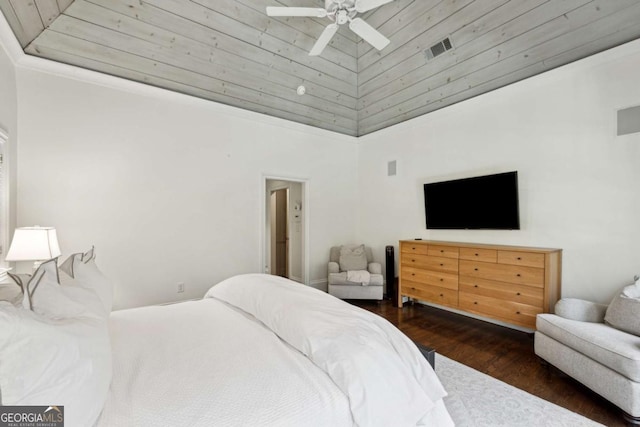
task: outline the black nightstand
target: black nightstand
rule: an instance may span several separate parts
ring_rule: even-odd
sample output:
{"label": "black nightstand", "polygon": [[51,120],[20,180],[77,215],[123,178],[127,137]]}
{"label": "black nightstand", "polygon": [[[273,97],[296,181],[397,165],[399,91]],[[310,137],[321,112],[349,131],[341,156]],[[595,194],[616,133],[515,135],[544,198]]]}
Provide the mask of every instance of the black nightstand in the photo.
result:
{"label": "black nightstand", "polygon": [[418,348],[423,355],[427,360],[432,367],[434,370],[435,368],[435,349],[426,346],[419,343],[415,343]]}

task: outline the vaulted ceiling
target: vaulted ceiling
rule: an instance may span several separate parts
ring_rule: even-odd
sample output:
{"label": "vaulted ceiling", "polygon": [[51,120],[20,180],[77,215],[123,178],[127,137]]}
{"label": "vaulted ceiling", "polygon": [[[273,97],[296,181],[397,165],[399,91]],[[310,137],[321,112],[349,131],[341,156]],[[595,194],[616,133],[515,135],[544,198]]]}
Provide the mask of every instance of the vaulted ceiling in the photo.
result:
{"label": "vaulted ceiling", "polygon": [[[640,37],[640,0],[396,0],[361,16],[392,41],[382,52],[374,49],[343,26],[319,58],[307,55],[329,20],[310,18],[273,18],[266,16],[265,6],[291,6],[324,7],[322,0],[0,0],[0,7],[26,53],[82,67],[262,113],[350,135],[364,135],[512,83]],[[433,58],[430,48],[447,37],[453,48]],[[295,92],[300,84],[307,88],[303,97]]]}

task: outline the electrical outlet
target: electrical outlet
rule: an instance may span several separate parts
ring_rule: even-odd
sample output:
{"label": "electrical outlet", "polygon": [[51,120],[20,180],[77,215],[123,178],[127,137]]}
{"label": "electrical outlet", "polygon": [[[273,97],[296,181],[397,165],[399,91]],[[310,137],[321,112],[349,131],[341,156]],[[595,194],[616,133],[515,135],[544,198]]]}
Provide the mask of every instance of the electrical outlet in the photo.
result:
{"label": "electrical outlet", "polygon": [[180,282],[178,283],[177,284],[177,293],[183,293],[185,290],[185,284],[184,282]]}

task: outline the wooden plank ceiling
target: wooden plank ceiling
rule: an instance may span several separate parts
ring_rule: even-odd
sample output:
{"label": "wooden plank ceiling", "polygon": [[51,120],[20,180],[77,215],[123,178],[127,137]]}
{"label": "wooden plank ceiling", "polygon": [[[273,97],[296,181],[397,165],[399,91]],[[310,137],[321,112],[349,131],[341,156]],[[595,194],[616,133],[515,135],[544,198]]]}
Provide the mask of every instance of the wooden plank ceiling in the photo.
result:
{"label": "wooden plank ceiling", "polygon": [[[363,18],[391,40],[391,44],[380,53],[343,26],[319,58],[307,54],[329,19],[266,17],[266,5],[323,7],[323,0],[0,0],[0,8],[27,53],[262,113],[354,136],[364,135],[515,82],[640,37],[640,0],[397,0],[365,14]],[[427,49],[448,37],[453,48],[432,59]],[[300,97],[295,91],[300,84],[306,86],[306,95]]]}

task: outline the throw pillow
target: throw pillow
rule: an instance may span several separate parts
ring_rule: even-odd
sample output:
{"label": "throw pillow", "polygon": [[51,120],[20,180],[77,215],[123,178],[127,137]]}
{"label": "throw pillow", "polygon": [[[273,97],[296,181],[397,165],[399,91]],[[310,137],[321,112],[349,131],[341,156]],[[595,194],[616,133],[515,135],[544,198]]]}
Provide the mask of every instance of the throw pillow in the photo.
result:
{"label": "throw pillow", "polygon": [[622,292],[614,298],[607,309],[605,317],[605,323],[615,328],[635,335],[640,336],[640,298],[633,298],[626,295],[629,294],[634,294],[636,285],[634,284],[624,288]]}
{"label": "throw pillow", "polygon": [[340,254],[339,263],[341,271],[367,270],[367,260],[364,245],[360,245],[355,247],[342,246],[340,250]]}
{"label": "throw pillow", "polygon": [[556,315],[568,319],[596,323],[602,323],[604,319],[607,308],[607,305],[579,299],[569,298],[561,298],[555,305],[554,311]]}

